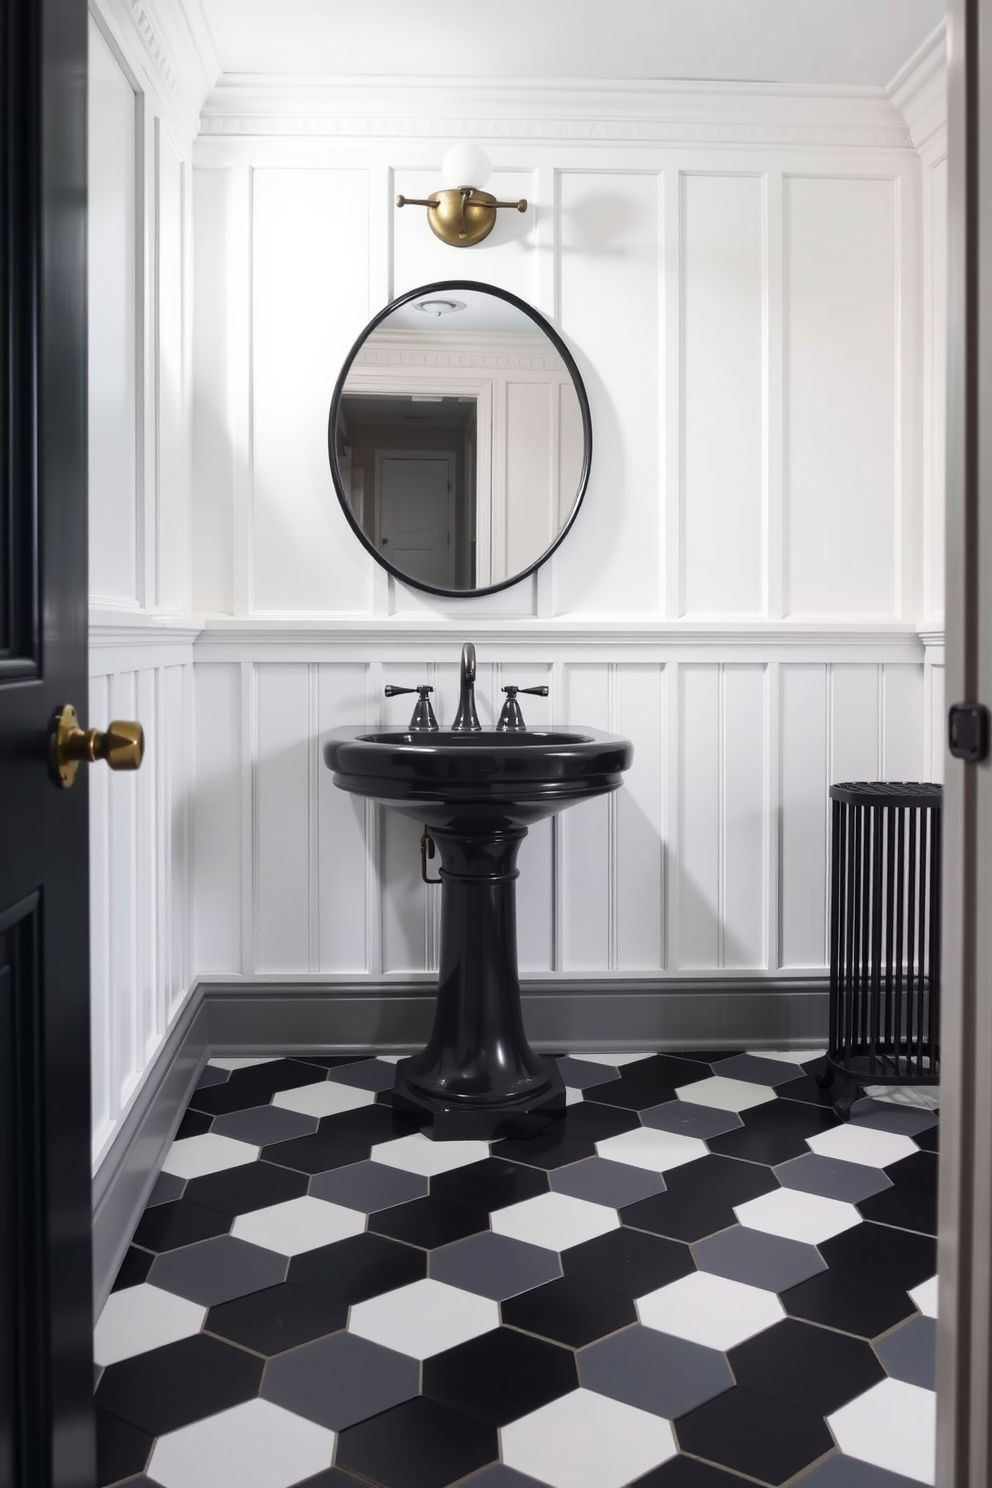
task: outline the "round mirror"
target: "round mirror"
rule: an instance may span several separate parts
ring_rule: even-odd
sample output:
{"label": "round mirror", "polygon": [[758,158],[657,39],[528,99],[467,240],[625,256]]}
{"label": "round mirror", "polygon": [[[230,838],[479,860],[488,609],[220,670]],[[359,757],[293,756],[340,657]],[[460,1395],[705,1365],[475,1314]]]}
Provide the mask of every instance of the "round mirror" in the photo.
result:
{"label": "round mirror", "polygon": [[574,519],[587,484],[591,453],[591,424],[587,397],[573,358],[547,319],[507,291],[469,281],[451,281],[424,286],[395,300],[373,319],[352,349],[335,386],[329,421],[329,455],[333,480],[346,515],[361,541],[388,570],[407,584],[443,595],[483,594],[503,588],[531,573],[556,549]]}

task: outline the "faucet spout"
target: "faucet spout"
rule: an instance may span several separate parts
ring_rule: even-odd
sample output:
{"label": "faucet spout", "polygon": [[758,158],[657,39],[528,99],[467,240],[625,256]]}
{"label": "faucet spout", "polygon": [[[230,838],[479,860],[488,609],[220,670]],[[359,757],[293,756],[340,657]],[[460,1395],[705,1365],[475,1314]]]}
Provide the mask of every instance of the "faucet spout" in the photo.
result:
{"label": "faucet spout", "polygon": [[474,698],[474,687],[476,675],[476,658],[474,645],[470,642],[466,642],[462,649],[460,677],[460,693],[458,709],[452,725],[452,731],[481,731]]}

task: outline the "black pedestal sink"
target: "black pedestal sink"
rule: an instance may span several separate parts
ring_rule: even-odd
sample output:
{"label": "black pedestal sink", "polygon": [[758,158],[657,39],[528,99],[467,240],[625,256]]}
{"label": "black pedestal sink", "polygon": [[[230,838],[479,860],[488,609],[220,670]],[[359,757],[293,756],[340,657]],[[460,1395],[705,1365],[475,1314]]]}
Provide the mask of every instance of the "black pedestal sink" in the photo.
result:
{"label": "black pedestal sink", "polygon": [[524,1034],[517,967],[515,904],[516,857],[529,825],[568,806],[617,789],[634,753],[629,740],[590,729],[532,729],[520,733],[378,730],[351,727],[332,732],[323,753],[338,788],[382,802],[427,827],[439,850],[442,887],[442,920],[439,983],[434,1028],[425,1050],[397,1064],[394,1111],[420,1124],[431,1123],[436,1139],[529,1135],[564,1110],[564,1089],[555,1063],[531,1049]]}

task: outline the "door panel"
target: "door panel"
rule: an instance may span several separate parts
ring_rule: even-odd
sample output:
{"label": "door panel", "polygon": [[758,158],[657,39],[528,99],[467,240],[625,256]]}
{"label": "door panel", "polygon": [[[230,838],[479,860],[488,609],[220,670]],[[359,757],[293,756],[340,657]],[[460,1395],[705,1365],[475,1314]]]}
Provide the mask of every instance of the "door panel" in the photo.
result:
{"label": "door panel", "polygon": [[0,269],[4,282],[0,395],[0,929],[0,1488],[91,1488],[94,1483],[89,1076],[87,783],[84,769],[72,790],[59,790],[48,769],[48,742],[56,709],[70,702],[86,714],[86,0],[5,0],[0,10]]}
{"label": "door panel", "polygon": [[384,556],[402,572],[423,582],[439,586],[450,586],[452,581],[453,546],[450,519],[454,473],[454,455],[397,455],[382,453],[377,457],[377,475],[379,486],[379,543]]}

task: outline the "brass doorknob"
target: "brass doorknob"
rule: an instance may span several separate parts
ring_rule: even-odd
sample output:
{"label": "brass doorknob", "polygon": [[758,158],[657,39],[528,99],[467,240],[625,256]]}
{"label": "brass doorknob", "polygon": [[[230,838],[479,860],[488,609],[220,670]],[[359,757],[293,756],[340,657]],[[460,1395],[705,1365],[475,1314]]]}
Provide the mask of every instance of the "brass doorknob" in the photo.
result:
{"label": "brass doorknob", "polygon": [[53,772],[60,787],[68,790],[74,783],[79,763],[104,760],[113,771],[136,770],[141,766],[144,753],[144,736],[142,726],[134,721],[112,721],[106,731],[80,729],[75,708],[66,704],[57,715],[51,741]]}

